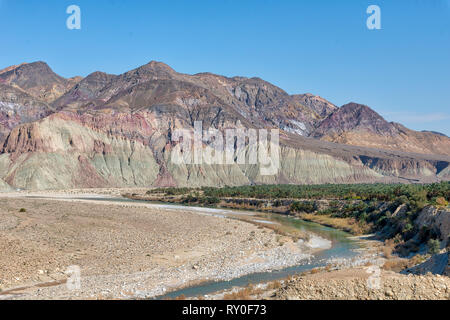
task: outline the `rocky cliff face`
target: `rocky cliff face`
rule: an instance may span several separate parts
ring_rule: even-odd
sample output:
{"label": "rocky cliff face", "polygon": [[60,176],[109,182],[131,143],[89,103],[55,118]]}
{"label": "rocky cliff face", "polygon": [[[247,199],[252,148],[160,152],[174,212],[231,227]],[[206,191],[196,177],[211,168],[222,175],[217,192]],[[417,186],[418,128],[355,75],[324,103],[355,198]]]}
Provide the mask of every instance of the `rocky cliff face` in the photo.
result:
{"label": "rocky cliff face", "polygon": [[443,241],[444,247],[448,244],[450,244],[450,210],[447,208],[431,206],[426,206],[420,213],[418,217],[415,222],[419,229],[426,228],[432,231],[439,236],[441,241]]}
{"label": "rocky cliff face", "polygon": [[23,91],[15,87],[0,83],[0,145],[2,144],[11,130],[21,124],[38,120],[47,116],[53,112],[53,108],[44,102],[40,101]]}
{"label": "rocky cliff face", "polygon": [[[172,145],[168,137],[171,128],[181,125],[180,121],[171,124],[165,117],[168,113],[151,112],[147,110],[132,114],[100,114],[94,115],[88,114],[80,115],[70,112],[59,112],[41,120],[16,127],[11,131],[1,151],[0,162],[0,175],[4,181],[15,188],[34,189],[52,189],[81,187],[160,186],[212,186],[239,185],[257,183],[316,183],[409,182],[411,178],[420,181],[437,181],[435,161],[427,159],[401,159],[399,154],[388,155],[376,154],[370,150],[341,150],[337,144],[331,152],[324,152],[326,145],[320,147],[320,142],[314,141],[314,146],[308,145],[309,139],[305,138],[303,145],[292,146],[282,139],[280,171],[275,175],[269,176],[260,175],[259,165],[199,165],[175,164],[171,162]],[[377,159],[374,163],[368,164],[368,159]]]}
{"label": "rocky cliff face", "polygon": [[[30,70],[17,70],[27,65],[1,73],[0,104],[17,104],[13,109],[0,114],[0,127],[3,138],[0,147],[0,188],[49,189],[82,187],[163,186],[216,186],[261,183],[301,183],[416,182],[430,182],[448,178],[450,158],[445,155],[406,153],[346,145],[310,138],[311,133],[325,140],[326,135],[338,135],[344,132],[362,132],[366,134],[395,136],[400,129],[395,125],[387,124],[367,107],[345,107],[338,109],[324,99],[310,95],[291,96],[282,90],[260,79],[239,77],[229,78],[206,73],[194,75],[179,74],[163,63],[153,62],[118,76],[97,72],[93,73],[72,86],[62,78],[53,76],[43,64],[37,64],[42,76],[25,76]],[[228,128],[280,128],[281,145],[280,169],[276,175],[262,176],[258,165],[231,164],[227,165],[181,165],[172,163],[171,155],[176,145],[170,138],[176,129],[193,129],[194,121],[202,121],[204,129],[216,128],[222,131]],[[50,104],[42,100],[50,96],[54,98]],[[436,149],[442,142],[436,137]],[[47,92],[43,97],[36,92]],[[212,147],[205,142],[204,147]]]}

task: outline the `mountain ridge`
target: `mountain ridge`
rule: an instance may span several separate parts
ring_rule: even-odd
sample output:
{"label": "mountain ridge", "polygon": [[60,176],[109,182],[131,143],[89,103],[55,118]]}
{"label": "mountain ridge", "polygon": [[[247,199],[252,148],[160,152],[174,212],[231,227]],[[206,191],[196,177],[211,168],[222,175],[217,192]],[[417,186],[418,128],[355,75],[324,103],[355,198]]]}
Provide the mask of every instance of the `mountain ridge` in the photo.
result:
{"label": "mountain ridge", "polygon": [[[164,63],[152,61],[145,65],[118,75],[96,71],[72,84],[68,80],[58,76],[45,64],[30,64],[37,70],[42,70],[41,75],[31,74],[29,64],[1,73],[0,104],[15,98],[17,110],[27,110],[29,117],[17,117],[10,113],[3,114],[0,141],[0,185],[26,189],[51,189],[85,187],[243,185],[241,184],[293,183],[430,182],[450,179],[448,138],[431,133],[420,133],[387,121],[369,107],[354,103],[338,107],[322,98],[311,94],[292,95],[264,80],[257,78],[235,77],[230,78],[210,73],[184,74],[177,72]],[[273,176],[261,176],[257,165],[175,165],[170,160],[175,143],[170,140],[175,129],[193,129],[194,121],[202,121],[205,129],[210,126],[220,130],[241,127],[260,129],[280,128],[281,157],[280,170]]]}
{"label": "mountain ridge", "polygon": [[0,71],[0,83],[3,83],[18,87],[38,99],[48,103],[53,101],[66,92],[71,87],[82,78],[77,77],[66,79],[58,75],[43,61],[36,61],[38,62],[24,63],[6,68]]}

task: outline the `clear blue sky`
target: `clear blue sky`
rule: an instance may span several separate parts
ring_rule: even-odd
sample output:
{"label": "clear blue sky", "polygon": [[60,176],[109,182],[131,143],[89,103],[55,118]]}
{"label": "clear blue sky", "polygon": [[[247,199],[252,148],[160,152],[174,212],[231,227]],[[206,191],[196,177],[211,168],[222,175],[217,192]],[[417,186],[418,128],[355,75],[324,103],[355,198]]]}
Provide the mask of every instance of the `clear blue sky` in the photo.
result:
{"label": "clear blue sky", "polygon": [[[179,72],[194,73],[207,71],[228,76],[238,75],[262,78],[277,85],[290,93],[309,92],[320,95],[338,105],[353,101],[369,105],[389,120],[400,122],[414,129],[438,130],[450,136],[450,10],[450,0],[341,0],[141,0],[0,0],[0,68],[19,63],[45,60],[57,73],[67,77],[78,75],[84,76],[97,70],[118,74],[153,60],[163,61]],[[382,30],[370,31],[366,28],[366,8],[371,4],[380,5],[382,15]],[[66,8],[72,4],[80,5],[82,13],[82,30],[71,30],[66,29]]]}

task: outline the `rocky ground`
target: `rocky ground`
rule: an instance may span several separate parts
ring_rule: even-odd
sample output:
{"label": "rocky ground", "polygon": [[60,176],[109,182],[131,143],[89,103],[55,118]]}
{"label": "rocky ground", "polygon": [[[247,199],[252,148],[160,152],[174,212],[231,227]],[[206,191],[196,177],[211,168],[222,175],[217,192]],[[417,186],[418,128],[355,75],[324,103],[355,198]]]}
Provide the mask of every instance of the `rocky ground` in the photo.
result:
{"label": "rocky ground", "polygon": [[[119,204],[111,202],[93,201],[19,198],[9,195],[0,199],[0,299],[14,299],[143,298],[161,294],[167,290],[210,279],[229,279],[250,273],[278,268],[296,264],[310,256],[305,247],[288,239],[280,243],[280,237],[272,230],[244,222],[205,214],[200,211],[148,207],[144,204]],[[68,276],[66,272],[69,266],[79,266],[81,271],[81,286],[79,290],[68,290],[66,283]]]}
{"label": "rocky ground", "polygon": [[[123,203],[95,200],[95,196],[105,198],[127,192],[137,192],[142,190],[99,189],[86,191],[80,190],[32,193],[26,192],[3,194],[0,198],[0,299],[116,299],[149,298],[177,288],[211,279],[230,279],[250,273],[280,268],[304,262],[314,253],[312,244],[307,246],[305,241],[294,242],[288,237],[281,237],[272,230],[241,221],[229,219],[208,208],[193,209],[158,207],[143,203]],[[203,297],[209,299],[439,299],[450,299],[450,277],[435,275],[406,275],[384,270],[383,263],[387,261],[382,256],[382,242],[365,240],[369,245],[356,260],[331,261],[329,267],[279,281],[254,286],[250,288],[239,288]],[[69,266],[79,266],[81,271],[80,289],[70,291],[67,284]],[[375,274],[379,271],[379,287],[369,286]],[[27,195],[41,198],[23,198]],[[88,196],[91,200],[80,200]],[[374,265],[381,268],[372,270]]]}
{"label": "rocky ground", "polygon": [[274,299],[305,300],[315,299],[324,300],[380,300],[450,300],[450,278],[446,276],[432,275],[431,274],[422,276],[412,275],[402,275],[394,272],[381,270],[379,276],[379,286],[373,285],[377,282],[374,277],[374,272],[368,267],[361,267],[357,268],[346,269],[294,277],[286,281],[280,288],[276,290],[272,298]]}
{"label": "rocky ground", "polygon": [[[326,267],[318,268],[281,280],[258,284],[252,284],[243,288],[235,288],[218,292],[201,297],[196,297],[191,299],[234,300],[450,300],[450,278],[446,275],[432,274],[430,266],[424,274],[405,274],[387,270],[385,264],[393,260],[386,259],[382,253],[384,246],[382,242],[371,240],[366,237],[356,237],[354,238],[364,240],[365,246],[357,257],[349,259],[330,259]],[[424,265],[430,265],[429,260]],[[433,256],[438,257],[446,254]]]}

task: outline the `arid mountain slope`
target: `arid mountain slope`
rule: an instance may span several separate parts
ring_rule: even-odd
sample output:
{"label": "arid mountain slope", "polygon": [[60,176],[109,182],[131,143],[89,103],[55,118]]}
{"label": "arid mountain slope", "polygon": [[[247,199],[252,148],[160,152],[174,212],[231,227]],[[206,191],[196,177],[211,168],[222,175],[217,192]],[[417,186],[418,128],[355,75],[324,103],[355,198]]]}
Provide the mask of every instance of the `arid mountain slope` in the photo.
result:
{"label": "arid mountain slope", "polygon": [[5,69],[0,72],[0,83],[8,84],[19,88],[25,91],[29,94],[38,99],[47,102],[51,102],[63,94],[80,80],[80,77],[75,77],[70,79],[66,79],[53,72],[45,62],[33,62],[35,63],[23,64]]}
{"label": "arid mountain slope", "polygon": [[[290,135],[282,141],[280,171],[274,176],[261,176],[258,165],[183,165],[171,163],[170,157],[173,146],[168,139],[169,128],[161,124],[168,122],[164,115],[152,110],[145,110],[132,115],[88,114],[80,115],[70,112],[59,112],[39,121],[19,126],[13,129],[0,153],[0,164],[2,179],[15,188],[40,189],[51,189],[85,187],[162,186],[198,186],[239,185],[255,183],[317,183],[396,182],[437,181],[439,172],[448,166],[448,158],[386,152],[363,148],[352,147],[344,148],[340,145]],[[296,140],[291,142],[288,137]]]}
{"label": "arid mountain slope", "polygon": [[[429,132],[417,132],[386,121],[369,107],[353,103],[338,108],[323,98],[309,94],[291,96],[281,89],[261,79],[238,77],[229,78],[209,73],[190,75],[178,73],[164,63],[152,61],[146,65],[117,76],[97,72],[89,76],[52,104],[57,108],[87,109],[112,107],[110,99],[117,102],[122,94],[129,96],[138,91],[131,88],[150,81],[177,80],[178,84],[189,83],[207,90],[209,95],[217,97],[220,102],[253,126],[259,128],[275,127],[291,133],[340,143],[426,154],[431,153],[449,155],[450,138]],[[127,106],[132,110],[155,104],[157,100],[129,100]],[[198,99],[193,95],[183,95],[194,105]],[[174,82],[165,82],[173,87]]]}
{"label": "arid mountain slope", "polygon": [[[112,75],[100,72],[92,73],[71,87],[64,87],[65,79],[54,75],[43,64],[36,65],[43,75],[26,75],[26,71],[16,71],[28,64],[0,74],[0,79],[7,79],[12,85],[4,83],[0,89],[0,101],[7,103],[20,100],[19,119],[5,114],[2,119],[4,139],[0,146],[0,188],[51,189],[84,187],[167,186],[216,186],[261,183],[349,183],[372,182],[431,182],[449,178],[450,157],[445,155],[410,153],[386,150],[380,143],[371,148],[339,144],[326,141],[326,134],[338,135],[344,132],[362,132],[378,143],[380,136],[395,136],[401,129],[408,135],[413,135],[397,125],[387,123],[367,107],[344,107],[339,109],[322,98],[309,95],[291,96],[281,89],[261,79],[237,77],[229,78],[208,73],[189,75],[178,73],[163,63],[152,62],[121,75]],[[229,128],[280,128],[281,149],[280,168],[276,175],[262,176],[259,165],[243,165],[175,164],[170,160],[177,143],[171,140],[175,129],[193,129],[194,121],[202,121],[204,129],[211,127],[222,130]],[[35,98],[36,88],[54,88],[58,89],[50,105]],[[417,138],[412,150],[419,149],[416,144],[426,143]],[[441,141],[437,137],[435,148],[440,148]],[[312,133],[323,141],[307,137]],[[27,94],[22,87],[28,88],[33,94]],[[210,148],[209,143],[205,142],[203,147]],[[439,136],[431,133],[429,139]]]}
{"label": "arid mountain slope", "polygon": [[53,102],[54,107],[59,109],[63,107],[67,108],[71,108],[75,110],[79,108],[88,102],[93,101],[99,97],[99,91],[105,87],[116,76],[100,72],[94,72],[85,78],[81,80],[62,96]]}
{"label": "arid mountain slope", "polygon": [[38,100],[19,88],[0,83],[0,145],[12,129],[21,124],[38,120],[47,116],[52,112],[52,107],[44,102]]}
{"label": "arid mountain slope", "polygon": [[26,64],[28,63],[23,63],[19,65],[13,65],[5,68],[1,70],[0,69],[0,74],[2,74],[12,70],[16,69],[21,66]]}
{"label": "arid mountain slope", "polygon": [[[145,82],[152,81],[177,80],[178,84],[186,83],[205,89],[234,111],[238,115],[257,127],[276,127],[291,132],[307,136],[321,118],[314,110],[301,104],[283,90],[267,82],[257,78],[244,78],[240,77],[228,78],[208,73],[189,75],[178,73],[163,63],[153,61],[143,66],[118,76],[107,75],[97,72],[88,76],[52,104],[57,108],[72,107],[86,109],[110,107],[109,103],[112,98],[117,101],[122,94],[130,95],[130,89]],[[133,103],[128,105],[130,109],[141,108],[143,104],[138,102],[138,106]],[[190,101],[195,104],[196,98],[191,94]],[[146,101],[148,107],[152,105],[153,101]]]}
{"label": "arid mountain slope", "polygon": [[430,132],[419,132],[408,129],[400,124],[388,122],[377,113],[367,106],[354,103],[350,103],[343,106],[332,113],[313,131],[312,137],[332,142],[376,148],[396,150],[419,153],[450,155],[450,140],[448,137]]}
{"label": "arid mountain slope", "polygon": [[321,97],[317,96],[308,93],[306,94],[293,95],[292,97],[301,104],[310,108],[318,114],[321,118],[325,118],[338,109],[338,107],[326,100]]}

